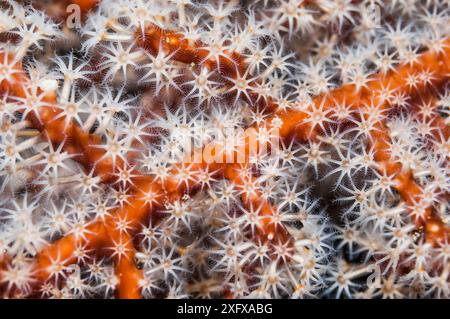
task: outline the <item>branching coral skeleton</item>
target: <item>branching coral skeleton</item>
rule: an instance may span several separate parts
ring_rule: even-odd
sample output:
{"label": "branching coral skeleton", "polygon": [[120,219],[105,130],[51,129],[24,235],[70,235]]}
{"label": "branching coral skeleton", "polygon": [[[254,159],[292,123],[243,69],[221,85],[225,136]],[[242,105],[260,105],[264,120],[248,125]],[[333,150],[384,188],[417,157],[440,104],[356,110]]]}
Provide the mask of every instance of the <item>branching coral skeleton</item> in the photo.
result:
{"label": "branching coral skeleton", "polygon": [[[15,208],[4,207],[0,219],[15,222],[0,224],[0,253],[0,278],[5,296],[78,297],[115,293],[120,298],[140,298],[181,290],[195,296],[306,297],[310,296],[391,297],[422,295],[449,297],[448,259],[450,255],[448,213],[450,128],[444,113],[448,111],[448,81],[450,74],[450,31],[439,29],[441,20],[448,23],[447,4],[425,5],[420,17],[429,29],[420,32],[429,44],[423,52],[413,49],[411,25],[403,28],[401,21],[383,31],[396,48],[365,48],[360,57],[353,56],[362,46],[347,54],[336,46],[337,39],[325,40],[310,62],[291,62],[294,55],[283,56],[283,39],[324,27],[321,19],[343,32],[345,24],[353,27],[354,36],[364,43],[364,36],[354,16],[369,1],[340,1],[345,10],[336,9],[331,1],[279,1],[281,6],[258,3],[235,23],[227,17],[237,10],[235,3],[198,4],[211,18],[204,28],[198,27],[200,15],[188,14],[191,1],[173,1],[165,7],[157,1],[138,1],[134,4],[120,0],[108,7],[107,1],[77,1],[84,13],[82,51],[93,57],[75,65],[75,53],[54,60],[63,75],[50,73],[43,62],[23,62],[31,48],[60,35],[56,25],[41,30],[40,11],[7,0],[8,13],[20,24],[14,32],[19,40],[5,41],[0,51],[0,82],[1,102],[3,188],[10,188]],[[37,201],[30,204],[26,192],[36,192],[45,198],[61,192],[58,185],[75,183],[82,194],[114,197],[114,204],[94,203],[94,214],[83,214],[86,204],[67,197],[63,206],[50,200],[52,213],[36,225],[31,216]],[[242,149],[228,149],[222,141],[194,134],[216,103],[220,110],[216,127],[230,119],[234,126],[246,126]],[[324,206],[315,214],[318,201],[308,198],[321,178],[344,196],[335,195],[340,203],[351,202],[342,216],[343,226],[331,226],[324,213],[333,211]],[[156,141],[168,149],[177,139],[163,138],[163,124],[166,131],[179,130],[178,141],[186,134],[205,141],[192,151],[203,159],[199,163],[186,160],[190,154],[183,154],[178,162],[167,166]],[[255,160],[263,147],[273,152],[276,145],[263,136],[268,132],[281,140],[282,144],[281,169],[264,158]],[[14,193],[25,186],[16,187],[6,177],[23,171],[25,180],[48,178],[26,190],[24,200],[16,202]],[[341,69],[341,85],[329,89],[337,75],[323,73],[320,63],[330,63],[325,44],[329,44]],[[372,272],[370,267],[356,262],[359,257],[382,268],[382,284],[364,285],[357,279]],[[86,82],[100,82],[106,87],[122,82],[122,88],[101,93],[95,89],[79,91]],[[122,99],[127,86],[141,89],[140,106],[128,107],[136,98]],[[10,229],[22,224],[31,240],[29,245],[23,232],[11,240]],[[359,57],[375,60],[372,72],[357,65]],[[199,231],[190,244],[179,244],[183,231],[194,235],[193,227]],[[189,122],[186,108],[195,103],[199,114]],[[296,87],[282,78],[287,76],[298,82],[294,94],[280,87]],[[232,108],[252,113],[249,120],[234,114]],[[209,149],[216,160],[209,162],[200,156]],[[252,139],[261,142],[255,155],[250,146]],[[388,8],[394,12],[408,9],[399,4]],[[240,163],[224,161],[231,154],[231,158],[245,158]],[[168,103],[176,106],[171,123]],[[23,28],[36,32],[36,38],[29,38]],[[303,80],[295,79],[298,69],[306,75]],[[74,263],[84,268],[81,273],[70,268]],[[411,143],[420,139],[426,140],[421,148]],[[102,265],[108,257],[115,270]],[[199,34],[209,28],[207,41]],[[165,9],[177,18],[164,18]],[[45,166],[39,173],[27,168]],[[228,284],[220,290],[221,275]],[[83,174],[68,175],[81,167]],[[195,272],[186,283],[181,278]],[[214,273],[209,279],[201,270]],[[16,141],[6,144],[11,134]],[[313,185],[299,191],[299,185]],[[121,111],[127,119],[120,122]],[[149,158],[139,153],[149,151]]]}

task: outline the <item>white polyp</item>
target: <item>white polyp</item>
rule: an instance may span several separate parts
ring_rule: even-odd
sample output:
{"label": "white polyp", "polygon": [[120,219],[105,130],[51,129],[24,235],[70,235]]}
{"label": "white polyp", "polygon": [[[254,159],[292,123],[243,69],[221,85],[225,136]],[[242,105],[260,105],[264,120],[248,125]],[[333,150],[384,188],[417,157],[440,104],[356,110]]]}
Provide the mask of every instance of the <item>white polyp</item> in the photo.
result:
{"label": "white polyp", "polygon": [[39,87],[44,91],[49,92],[56,91],[58,88],[58,84],[57,80],[53,79],[44,79],[39,83]]}

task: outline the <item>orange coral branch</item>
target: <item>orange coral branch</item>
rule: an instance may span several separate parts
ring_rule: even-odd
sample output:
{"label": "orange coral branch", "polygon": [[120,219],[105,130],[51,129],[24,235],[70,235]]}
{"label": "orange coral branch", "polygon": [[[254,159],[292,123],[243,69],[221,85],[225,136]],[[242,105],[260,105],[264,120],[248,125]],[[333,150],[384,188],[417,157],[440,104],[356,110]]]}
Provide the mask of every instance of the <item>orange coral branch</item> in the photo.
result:
{"label": "orange coral branch", "polygon": [[173,54],[173,59],[179,62],[187,64],[201,64],[210,70],[220,69],[221,73],[234,78],[238,73],[242,75],[246,72],[246,65],[243,58],[239,53],[217,48],[221,52],[219,58],[209,57],[210,51],[199,41],[194,42],[183,37],[183,35],[173,31],[164,30],[153,24],[149,24],[144,30],[137,29],[135,33],[136,44],[152,53],[157,54],[161,49],[168,54]]}
{"label": "orange coral branch", "polygon": [[[257,189],[254,194],[243,192],[241,197],[244,204],[249,208],[260,209],[261,222],[260,229],[258,229],[259,233],[263,240],[273,240],[275,239],[282,242],[285,242],[289,240],[290,236],[285,229],[274,223],[273,217],[275,208],[266,200],[262,199],[262,195]],[[244,168],[241,164],[236,164],[232,165],[228,165],[224,172],[224,177],[233,182],[238,189],[245,189],[245,185],[252,183],[256,184],[256,180],[253,176],[244,174],[241,173]]]}
{"label": "orange coral branch", "polygon": [[[388,176],[395,175],[396,189],[406,204],[412,206],[418,203],[423,194],[423,190],[415,180],[412,171],[405,171],[400,162],[392,162],[392,159],[389,145],[390,141],[390,135],[388,129],[381,121],[377,126],[377,129],[373,131],[371,138],[371,145],[375,150],[375,159],[379,165],[379,170],[386,172]],[[417,228],[419,229],[423,228],[426,240],[435,245],[441,241],[448,238],[450,234],[450,229],[430,207],[425,207],[422,218],[412,218]],[[443,118],[438,115],[434,115],[428,118],[428,124],[432,127],[436,126],[444,139],[448,139],[450,135],[450,127],[444,123]],[[434,96],[428,97],[431,103],[435,100]],[[439,137],[435,130],[433,134]],[[414,111],[418,112],[417,107]]]}
{"label": "orange coral branch", "polygon": [[68,6],[75,5],[79,7],[79,11],[84,19],[88,12],[96,8],[101,0],[56,0],[48,2],[42,3],[33,1],[32,5],[42,10],[45,10],[48,15],[54,19],[59,21],[66,18],[71,14],[76,13],[73,8]]}
{"label": "orange coral branch", "polygon": [[[437,84],[447,78],[450,71],[449,50],[450,40],[446,40],[444,52],[438,53],[429,51],[421,55],[417,61],[411,65],[403,65],[387,75],[375,75],[368,86],[357,91],[354,85],[346,85],[323,96],[315,98],[307,109],[295,109],[277,112],[265,123],[273,127],[275,118],[282,123],[279,132],[280,138],[294,134],[301,139],[314,138],[319,132],[312,129],[311,125],[304,122],[318,105],[331,109],[337,104],[346,104],[356,108],[363,106],[374,100],[380,109],[386,109],[390,102],[382,97],[383,90],[387,88],[395,88],[396,92],[414,96],[425,90],[432,84]],[[142,199],[141,192],[151,191],[160,194],[165,200],[172,201],[178,199],[189,187],[179,187],[172,177],[162,184],[149,177],[138,177],[132,192],[131,202],[115,212],[114,216],[108,218],[104,221],[98,221],[88,226],[89,234],[84,238],[77,238],[72,234],[53,243],[38,255],[37,260],[41,280],[45,280],[48,267],[55,258],[60,258],[65,264],[73,262],[73,252],[77,244],[81,242],[93,247],[103,247],[119,240],[124,240],[129,237],[117,236],[113,219],[118,216],[124,217],[132,222],[132,227],[136,228],[141,220],[154,208]],[[92,149],[92,144],[99,143],[99,137],[84,132],[72,122],[67,126],[63,117],[57,118],[61,111],[53,106],[44,106],[39,111],[39,116],[30,118],[33,124],[49,137],[53,143],[61,143],[66,139],[65,149],[74,154],[81,154],[77,159],[87,168],[92,167],[104,182],[111,181],[114,168],[110,158],[103,158],[104,151]],[[207,68],[214,69],[219,67],[223,74],[232,77],[244,73],[246,68],[241,57],[235,53],[228,52],[229,57],[220,57],[218,61],[207,59],[208,52],[197,43],[193,44],[176,33],[158,29],[154,25],[145,29],[143,38],[136,32],[137,43],[150,50],[155,50],[161,45],[164,50],[174,54],[173,59],[186,63],[204,63]],[[136,297],[139,291],[138,282],[141,277],[132,260],[134,250],[129,249],[133,252],[125,258],[121,258],[116,267],[117,272],[123,280],[119,286],[119,295],[125,297]],[[18,97],[27,98],[27,92],[23,84],[27,80],[21,69],[21,65],[17,62],[16,68],[21,71],[14,76],[14,81],[0,83],[2,90],[8,90]],[[407,203],[420,191],[410,176],[397,175],[399,192]],[[206,168],[218,170],[239,186],[246,181],[235,172],[236,165],[209,165]],[[274,209],[258,195],[252,196],[243,195],[243,203],[263,205],[262,216],[270,216]],[[386,169],[397,173],[398,168],[391,167],[385,154],[382,139],[376,138],[377,160]],[[430,71],[433,76],[429,83],[422,81],[411,87],[405,80],[410,76],[416,76]],[[442,228],[437,221],[431,219],[424,227],[428,232],[441,236]],[[264,234],[272,237],[281,231],[264,219]],[[50,93],[42,99],[50,105],[57,104],[55,95]],[[205,168],[204,162],[196,167]],[[124,162],[119,162],[118,167],[123,166]],[[276,108],[275,103],[269,109]]]}
{"label": "orange coral branch", "polygon": [[[35,128],[39,129],[43,135],[48,137],[51,142],[55,144],[65,143],[65,149],[70,153],[76,155],[76,159],[87,169],[93,168],[96,175],[101,177],[103,182],[112,181],[115,177],[111,174],[118,168],[124,168],[123,160],[119,158],[114,166],[111,158],[105,157],[106,151],[93,146],[99,145],[101,141],[101,137],[84,131],[72,121],[67,123],[66,117],[60,115],[63,111],[55,106],[58,104],[55,92],[44,92],[40,89],[37,89],[37,94],[33,94],[27,87],[29,81],[24,72],[21,61],[16,61],[13,67],[17,72],[10,81],[3,80],[0,85],[3,92],[9,92],[11,95],[25,100],[24,105],[20,110],[26,109],[29,100],[30,104],[38,98],[41,102],[47,104],[39,109],[38,114],[33,113],[29,113],[29,119]],[[0,59],[6,59],[7,63],[14,62],[14,56],[5,57],[5,53],[0,52]],[[45,95],[41,96],[43,92]]]}
{"label": "orange coral branch", "polygon": [[270,110],[275,110],[277,105],[270,96],[260,96],[256,90],[257,83],[253,81],[249,83],[245,82],[248,76],[247,71],[247,65],[243,57],[240,53],[228,50],[224,50],[220,47],[215,48],[220,52],[217,56],[205,45],[199,41],[194,41],[184,38],[182,34],[168,30],[164,30],[153,24],[145,26],[144,30],[138,29],[135,32],[135,39],[136,45],[143,48],[151,53],[156,54],[162,49],[167,55],[172,54],[172,59],[176,61],[190,65],[201,65],[205,67],[209,70],[218,70],[222,77],[222,81],[228,85],[232,84],[229,79],[234,79],[243,78],[242,86],[248,87],[249,95],[251,104],[256,105],[263,102],[262,106]]}
{"label": "orange coral branch", "polygon": [[[388,142],[390,138],[388,133],[386,127],[380,125],[380,130],[373,139],[374,141],[373,145],[376,151],[375,155],[375,159],[379,165],[379,170],[384,171],[389,175],[395,175],[396,186],[395,187],[406,204],[410,206],[417,202],[423,193],[423,191],[414,179],[412,172],[408,171],[404,172],[402,169],[402,165],[398,163],[390,163],[387,159],[390,155]],[[426,207],[423,218],[412,218],[413,221],[418,229],[423,228],[426,240],[435,245],[444,240],[450,235],[450,228],[435,214],[433,212],[431,207]]]}
{"label": "orange coral branch", "polygon": [[96,7],[101,0],[65,0],[68,6],[70,4],[75,4],[79,6],[81,10],[82,13],[86,13],[92,9]]}

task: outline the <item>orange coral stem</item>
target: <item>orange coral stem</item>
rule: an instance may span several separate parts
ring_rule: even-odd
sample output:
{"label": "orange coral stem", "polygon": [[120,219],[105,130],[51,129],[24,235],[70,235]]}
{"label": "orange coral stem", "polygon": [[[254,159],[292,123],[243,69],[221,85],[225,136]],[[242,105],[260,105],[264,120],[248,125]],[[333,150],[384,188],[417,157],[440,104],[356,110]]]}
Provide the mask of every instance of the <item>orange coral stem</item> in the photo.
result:
{"label": "orange coral stem", "polygon": [[[327,94],[314,99],[309,107],[309,111],[321,104],[326,108],[332,108],[337,104],[345,104],[358,108],[375,99],[377,107],[384,109],[390,106],[388,102],[380,97],[383,90],[387,88],[395,88],[396,92],[414,96],[425,90],[432,84],[436,85],[446,79],[450,73],[450,40],[446,40],[444,51],[439,53],[429,51],[422,54],[417,61],[411,65],[403,65],[386,75],[375,75],[368,86],[357,91],[354,85],[346,85]],[[132,222],[133,227],[137,227],[139,223],[153,208],[138,195],[146,191],[154,191],[170,201],[180,198],[187,188],[179,187],[172,177],[163,184],[155,181],[150,177],[137,177],[130,203],[119,209],[104,221],[99,220],[88,226],[89,232],[85,239],[69,235],[51,244],[36,257],[41,279],[45,280],[46,269],[56,257],[69,263],[74,259],[72,254],[77,244],[81,242],[93,247],[102,247],[118,239],[113,218],[118,216],[125,217]],[[57,118],[61,111],[53,106],[45,106],[39,112],[37,117],[30,120],[55,143],[65,142],[65,149],[74,154],[82,154],[77,158],[86,168],[94,166],[95,172],[105,182],[110,181],[114,167],[110,159],[104,157],[104,152],[92,149],[92,144],[99,143],[99,137],[86,133],[72,122],[67,126],[63,117]],[[136,32],[136,39],[138,44],[156,52],[160,45],[166,51],[174,54],[173,59],[186,63],[203,63],[210,69],[220,68],[223,75],[232,76],[244,73],[246,68],[242,58],[237,53],[227,52],[230,57],[220,57],[218,61],[207,59],[208,53],[199,43],[192,43],[173,32],[162,30],[153,25],[146,28],[143,32]],[[274,125],[274,119],[280,119],[282,124],[279,131],[280,137],[286,137],[293,134],[299,139],[314,138],[318,131],[312,132],[310,126],[303,123],[309,116],[305,110],[294,109],[275,113],[266,123],[269,127]],[[121,258],[116,265],[117,274],[122,278],[119,288],[119,297],[138,297],[140,275],[134,264],[131,253],[127,258]],[[26,98],[27,94],[24,84],[27,80],[19,62],[14,66],[19,71],[11,82],[1,81],[0,86],[3,91],[8,90],[18,97]],[[410,176],[398,175],[399,191],[406,202],[411,201],[420,191]],[[389,171],[397,173],[399,168],[389,165],[382,139],[376,138],[377,161]],[[224,176],[240,186],[245,180],[237,174],[234,165],[212,165],[208,168],[224,170]],[[258,196],[248,196],[244,194],[243,203],[263,205],[262,214],[267,217],[273,213],[273,208]],[[423,72],[431,72],[433,76],[431,83],[419,83],[414,87],[409,86],[405,79]],[[425,225],[425,230],[437,238],[442,238],[442,222],[432,217]],[[264,233],[268,235],[281,232],[264,219]],[[45,97],[45,102],[53,105],[57,103],[55,93]],[[205,168],[203,163],[198,166]],[[119,167],[125,164],[120,162]],[[4,58],[0,52],[0,58]]]}

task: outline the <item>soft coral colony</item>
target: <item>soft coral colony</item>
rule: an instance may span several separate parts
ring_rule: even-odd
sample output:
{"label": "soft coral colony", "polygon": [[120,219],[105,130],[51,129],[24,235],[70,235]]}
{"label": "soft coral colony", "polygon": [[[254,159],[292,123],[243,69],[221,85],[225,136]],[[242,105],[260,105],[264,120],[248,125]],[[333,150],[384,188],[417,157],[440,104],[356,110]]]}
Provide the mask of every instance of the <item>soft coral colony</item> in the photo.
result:
{"label": "soft coral colony", "polygon": [[[203,1],[183,0],[21,1],[3,0],[0,7],[0,295],[5,298],[244,298],[355,298],[450,297],[449,117],[450,33],[448,0],[361,0],[317,0]],[[215,160],[188,161],[186,156],[212,149]],[[79,23],[69,25],[71,3],[81,7]],[[238,144],[224,141],[231,128]],[[252,137],[261,144],[255,151],[250,146]],[[229,155],[234,161],[220,161]]]}

